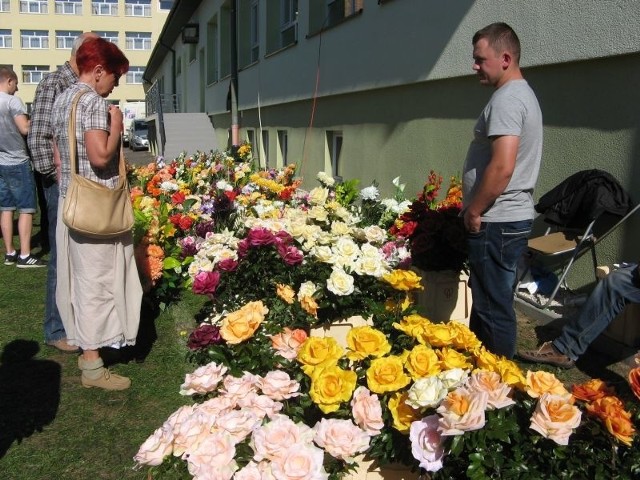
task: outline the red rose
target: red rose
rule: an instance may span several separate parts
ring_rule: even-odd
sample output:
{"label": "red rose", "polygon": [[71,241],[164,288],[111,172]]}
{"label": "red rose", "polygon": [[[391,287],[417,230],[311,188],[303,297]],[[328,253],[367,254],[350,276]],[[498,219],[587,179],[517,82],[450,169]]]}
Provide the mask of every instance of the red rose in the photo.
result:
{"label": "red rose", "polygon": [[193,224],[193,221],[191,217],[184,215],[180,218],[179,225],[178,225],[182,230],[186,230],[190,229]]}
{"label": "red rose", "polygon": [[249,231],[247,238],[250,245],[253,246],[269,245],[275,243],[275,237],[272,232],[265,228],[254,228]]}
{"label": "red rose", "polygon": [[184,201],[186,197],[184,193],[182,192],[175,192],[171,197],[171,201],[173,205],[181,205]]}
{"label": "red rose", "polygon": [[209,295],[215,293],[216,289],[220,282],[220,274],[218,271],[210,272],[201,271],[195,276],[193,285],[192,289],[194,293],[198,294]]}

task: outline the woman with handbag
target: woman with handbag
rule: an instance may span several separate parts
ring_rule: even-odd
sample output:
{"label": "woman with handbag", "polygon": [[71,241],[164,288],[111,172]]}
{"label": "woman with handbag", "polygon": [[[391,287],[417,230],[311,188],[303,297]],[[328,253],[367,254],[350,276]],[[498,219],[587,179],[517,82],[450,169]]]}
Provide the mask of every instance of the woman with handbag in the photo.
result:
{"label": "woman with handbag", "polygon": [[[60,199],[56,239],[58,251],[57,288],[56,300],[67,335],[68,343],[83,349],[78,361],[82,386],[116,390],[128,389],[131,383],[129,378],[112,373],[105,367],[97,349],[104,347],[119,347],[135,344],[139,325],[142,290],[135,261],[131,229],[132,215],[121,144],[123,117],[119,109],[105,100],[129,67],[129,62],[116,45],[101,38],[93,38],[85,41],[77,51],[78,81],[58,96],[53,107],[54,153],[59,171]],[[75,222],[85,222],[82,228]],[[103,209],[106,204],[112,209]]]}

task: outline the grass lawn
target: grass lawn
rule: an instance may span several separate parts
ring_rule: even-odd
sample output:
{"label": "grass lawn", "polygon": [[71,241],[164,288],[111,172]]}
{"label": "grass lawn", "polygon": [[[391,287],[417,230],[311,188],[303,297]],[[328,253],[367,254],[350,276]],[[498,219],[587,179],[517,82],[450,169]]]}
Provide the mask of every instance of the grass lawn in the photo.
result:
{"label": "grass lawn", "polygon": [[[80,386],[76,355],[63,354],[43,344],[42,326],[44,307],[46,269],[18,269],[14,266],[0,265],[0,426],[0,478],[14,480],[112,480],[147,479],[146,470],[135,471],[132,458],[144,440],[181,405],[192,402],[190,398],[180,396],[178,392],[185,374],[194,368],[186,362],[185,334],[195,326],[194,316],[203,304],[203,298],[186,293],[182,301],[159,314],[149,305],[144,307],[137,356],[145,357],[142,362],[117,358],[111,355],[115,371],[131,377],[133,384],[129,390],[114,393]],[[626,370],[623,365],[595,353],[589,353],[576,369],[566,370],[522,364],[523,368],[541,368],[553,372],[568,385],[596,376],[613,382],[618,390],[627,388],[625,378]],[[519,316],[519,343],[529,349],[555,333],[539,326],[526,317]]]}

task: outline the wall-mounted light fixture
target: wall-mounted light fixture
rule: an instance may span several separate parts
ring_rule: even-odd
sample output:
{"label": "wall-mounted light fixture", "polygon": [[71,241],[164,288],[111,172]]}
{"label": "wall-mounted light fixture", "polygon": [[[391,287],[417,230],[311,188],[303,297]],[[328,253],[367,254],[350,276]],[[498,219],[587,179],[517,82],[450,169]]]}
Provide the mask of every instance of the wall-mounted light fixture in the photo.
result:
{"label": "wall-mounted light fixture", "polygon": [[186,44],[197,44],[199,40],[199,24],[195,23],[188,23],[190,24],[185,24],[182,30],[182,42]]}

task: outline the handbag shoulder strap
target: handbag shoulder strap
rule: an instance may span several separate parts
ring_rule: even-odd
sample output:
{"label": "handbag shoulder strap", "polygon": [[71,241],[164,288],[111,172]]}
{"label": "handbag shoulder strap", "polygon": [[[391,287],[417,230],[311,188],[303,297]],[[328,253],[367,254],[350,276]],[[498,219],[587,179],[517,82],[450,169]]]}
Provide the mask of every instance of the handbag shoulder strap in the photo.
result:
{"label": "handbag shoulder strap", "polygon": [[[76,131],[76,116],[77,104],[82,96],[90,90],[84,89],[77,93],[73,99],[71,109],[68,128],[69,143],[70,161],[71,172],[79,174],[79,166],[77,162],[77,143],[75,131]],[[126,170],[123,147],[122,138],[120,138],[119,159],[119,175],[121,179],[126,177]]]}

